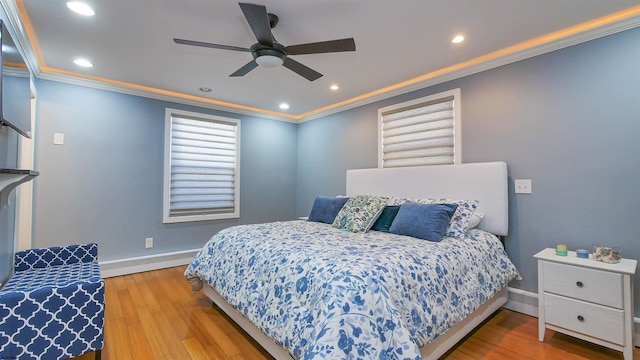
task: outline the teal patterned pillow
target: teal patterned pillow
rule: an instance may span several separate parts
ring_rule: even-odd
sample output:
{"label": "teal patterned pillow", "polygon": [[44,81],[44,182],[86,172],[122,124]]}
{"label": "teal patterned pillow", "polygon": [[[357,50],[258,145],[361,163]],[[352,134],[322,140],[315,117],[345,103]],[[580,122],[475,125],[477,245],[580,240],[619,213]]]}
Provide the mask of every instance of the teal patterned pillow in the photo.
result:
{"label": "teal patterned pillow", "polygon": [[386,205],[387,201],[387,197],[362,195],[357,195],[350,198],[345,204],[337,215],[332,226],[339,229],[350,231],[355,233],[368,231],[374,223]]}

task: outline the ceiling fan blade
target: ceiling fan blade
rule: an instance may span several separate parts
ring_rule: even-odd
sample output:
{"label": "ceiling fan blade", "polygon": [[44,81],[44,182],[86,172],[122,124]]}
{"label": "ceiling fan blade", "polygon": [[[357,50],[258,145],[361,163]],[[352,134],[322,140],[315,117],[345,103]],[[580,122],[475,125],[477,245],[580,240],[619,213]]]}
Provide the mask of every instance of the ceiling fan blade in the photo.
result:
{"label": "ceiling fan blade", "polygon": [[287,57],[284,61],[283,66],[291,70],[310,81],[314,81],[323,76],[323,75],[308,67],[292,59]]}
{"label": "ceiling fan blade", "polygon": [[195,46],[212,48],[237,51],[250,52],[250,49],[246,48],[232,46],[216,44],[196,41],[180,39],[174,38],[174,42],[178,44]]}
{"label": "ceiling fan blade", "polygon": [[268,14],[265,5],[260,5],[244,3],[239,3],[240,6],[256,38],[260,44],[271,47],[273,46],[273,39]]}
{"label": "ceiling fan blade", "polygon": [[303,44],[284,47],[288,55],[298,55],[305,54],[324,53],[337,52],[354,51],[356,50],[354,38],[348,38],[344,39]]}
{"label": "ceiling fan blade", "polygon": [[238,77],[243,76],[245,75],[258,66],[257,61],[253,60],[248,63],[230,75],[230,77]]}

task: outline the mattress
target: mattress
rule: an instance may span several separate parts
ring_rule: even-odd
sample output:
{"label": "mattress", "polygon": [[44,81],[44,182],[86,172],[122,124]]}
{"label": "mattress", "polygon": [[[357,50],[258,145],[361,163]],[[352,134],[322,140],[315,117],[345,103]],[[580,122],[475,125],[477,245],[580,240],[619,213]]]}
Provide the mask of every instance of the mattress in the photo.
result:
{"label": "mattress", "polygon": [[420,347],[434,340],[474,311],[519,274],[507,256],[500,241],[492,234],[478,229],[468,230],[464,239],[445,238],[440,242],[431,242],[411,237],[380,232],[354,233],[341,231],[326,224],[306,221],[291,221],[239,226],[226,229],[213,236],[186,269],[185,276],[198,287],[198,281],[206,281],[229,303],[296,359],[330,359],[363,358],[388,359],[420,359]]}

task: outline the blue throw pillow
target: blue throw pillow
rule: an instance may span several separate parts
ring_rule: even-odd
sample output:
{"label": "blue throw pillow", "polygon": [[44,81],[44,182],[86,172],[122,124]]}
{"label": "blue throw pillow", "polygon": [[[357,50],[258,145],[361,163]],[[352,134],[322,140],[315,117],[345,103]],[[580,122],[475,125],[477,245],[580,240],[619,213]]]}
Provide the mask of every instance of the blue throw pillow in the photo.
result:
{"label": "blue throw pillow", "polygon": [[458,205],[456,204],[420,204],[412,202],[406,202],[400,206],[398,213],[393,221],[389,231],[391,233],[410,236],[430,241],[437,242],[441,241],[452,217]]}
{"label": "blue throw pillow", "polygon": [[373,225],[371,229],[372,230],[384,232],[389,232],[390,227],[398,212],[400,208],[399,204],[398,206],[385,206],[382,212],[376,221]]}
{"label": "blue throw pillow", "polygon": [[308,220],[309,221],[319,222],[323,223],[332,224],[334,221],[337,215],[344,205],[349,199],[348,197],[338,197],[334,198],[317,196],[315,199]]}

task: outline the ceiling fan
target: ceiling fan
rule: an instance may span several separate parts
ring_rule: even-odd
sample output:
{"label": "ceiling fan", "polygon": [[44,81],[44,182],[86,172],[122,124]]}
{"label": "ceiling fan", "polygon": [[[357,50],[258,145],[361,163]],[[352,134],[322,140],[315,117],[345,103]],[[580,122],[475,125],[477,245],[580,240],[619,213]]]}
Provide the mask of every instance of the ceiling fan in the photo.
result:
{"label": "ceiling fan", "polygon": [[353,38],[349,38],[320,42],[302,44],[290,46],[284,46],[277,42],[271,31],[278,24],[278,16],[268,13],[265,6],[246,3],[238,3],[258,42],[247,48],[180,39],[174,37],[174,42],[179,44],[245,52],[251,52],[254,59],[230,75],[232,77],[244,76],[258,66],[270,68],[282,65],[312,82],[324,75],[290,58],[289,55],[295,55],[336,52],[355,51],[355,43]]}

